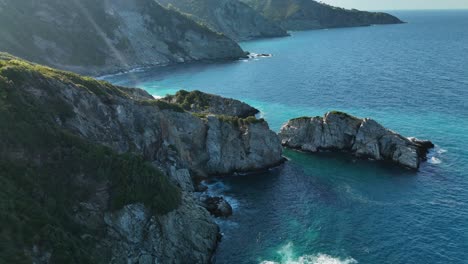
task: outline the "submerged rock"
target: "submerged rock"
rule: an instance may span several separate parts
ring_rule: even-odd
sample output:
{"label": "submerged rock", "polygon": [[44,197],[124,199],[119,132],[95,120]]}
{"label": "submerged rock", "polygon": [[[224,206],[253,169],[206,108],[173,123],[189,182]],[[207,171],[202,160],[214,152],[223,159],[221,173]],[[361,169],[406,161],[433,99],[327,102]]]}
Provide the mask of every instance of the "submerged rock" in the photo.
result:
{"label": "submerged rock", "polygon": [[233,210],[230,204],[222,197],[207,197],[203,199],[203,203],[205,207],[213,216],[218,217],[227,217],[232,215],[233,214]]}
{"label": "submerged rock", "polygon": [[374,120],[369,118],[362,119],[340,112],[328,112],[324,117],[303,117],[289,120],[281,129],[279,135],[284,146],[311,152],[316,152],[324,150],[348,151],[359,157],[370,158],[377,160],[384,160],[391,161],[409,168],[415,169],[419,168],[420,162],[426,159],[426,155],[429,149],[435,146],[429,141],[425,141],[414,138],[406,138],[384,127]]}

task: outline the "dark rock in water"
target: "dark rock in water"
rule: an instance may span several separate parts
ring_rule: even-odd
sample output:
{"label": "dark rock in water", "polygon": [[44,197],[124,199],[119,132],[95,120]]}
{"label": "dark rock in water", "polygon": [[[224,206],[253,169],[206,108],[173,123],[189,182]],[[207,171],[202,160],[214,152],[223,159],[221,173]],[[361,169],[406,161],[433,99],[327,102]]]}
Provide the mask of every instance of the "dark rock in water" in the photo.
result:
{"label": "dark rock in water", "polygon": [[213,216],[218,217],[227,217],[232,215],[233,211],[233,210],[230,204],[222,197],[208,197],[203,200],[203,203],[205,207]]}
{"label": "dark rock in water", "polygon": [[328,113],[323,117],[303,117],[289,120],[282,128],[279,134],[283,146],[311,152],[315,152],[327,150],[349,151],[358,157],[371,158],[377,160],[388,160],[404,166],[415,169],[419,168],[420,161],[425,160],[428,150],[434,147],[433,142],[411,138],[406,138],[384,127],[372,119],[367,118],[363,119],[352,116],[345,113],[333,111]]}
{"label": "dark rock in water", "polygon": [[435,147],[433,143],[431,141],[427,140],[421,140],[417,138],[411,137],[413,138],[408,138],[409,140],[415,144],[418,148],[419,155],[425,160],[430,149],[434,148]]}

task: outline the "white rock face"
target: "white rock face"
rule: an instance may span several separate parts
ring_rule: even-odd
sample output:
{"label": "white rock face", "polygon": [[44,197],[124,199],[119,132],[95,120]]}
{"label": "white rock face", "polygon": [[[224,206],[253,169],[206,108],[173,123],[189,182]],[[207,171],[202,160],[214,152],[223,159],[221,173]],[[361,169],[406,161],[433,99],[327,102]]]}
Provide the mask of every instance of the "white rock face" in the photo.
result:
{"label": "white rock face", "polygon": [[289,120],[282,128],[279,135],[284,146],[311,152],[317,152],[323,150],[349,151],[359,157],[371,158],[377,160],[387,160],[414,169],[419,168],[420,161],[424,160],[428,149],[433,147],[432,143],[428,141],[423,141],[412,138],[406,138],[384,127],[375,121],[368,118],[362,119],[339,112],[329,112],[323,117],[316,117],[310,118],[306,117]]}

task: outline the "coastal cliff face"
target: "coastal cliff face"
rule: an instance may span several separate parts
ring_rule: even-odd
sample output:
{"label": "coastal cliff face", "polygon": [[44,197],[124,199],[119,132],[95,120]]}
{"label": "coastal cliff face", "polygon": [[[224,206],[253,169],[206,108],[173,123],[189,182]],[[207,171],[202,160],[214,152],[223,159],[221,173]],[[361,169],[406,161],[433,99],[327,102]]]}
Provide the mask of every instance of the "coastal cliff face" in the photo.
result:
{"label": "coastal cliff face", "polygon": [[267,19],[254,10],[249,6],[242,2],[235,0],[203,0],[199,1],[185,0],[158,0],[161,4],[175,7],[181,11],[192,15],[194,19],[208,26],[215,31],[220,32],[235,40],[240,41],[258,38],[273,37],[288,36],[287,32],[277,24]]}
{"label": "coastal cliff face", "polygon": [[329,112],[323,117],[303,117],[290,120],[281,128],[280,137],[284,146],[311,152],[316,152],[324,150],[349,151],[359,157],[371,158],[377,160],[385,160],[394,162],[403,166],[415,169],[419,168],[420,162],[425,159],[428,150],[434,146],[431,142],[419,140],[414,138],[406,138],[390,130],[385,128],[374,120],[368,118],[362,119],[340,112]]}
{"label": "coastal cliff face", "polygon": [[[0,54],[0,170],[0,179],[4,187],[0,193],[1,220],[6,231],[0,234],[5,244],[0,251],[1,258],[14,263],[184,263],[188,260],[194,263],[207,263],[217,244],[218,228],[193,192],[192,176],[264,169],[282,162],[280,140],[263,120],[211,115],[200,117],[185,111],[181,106],[153,99],[146,91],[113,86],[107,83],[29,63],[6,54]],[[13,233],[7,230],[22,230]]]}
{"label": "coastal cliff face", "polygon": [[115,72],[140,67],[200,60],[235,59],[244,56],[244,52],[234,41],[199,24],[178,12],[164,8],[152,0],[143,0],[127,1],[123,0],[75,1],[43,0],[45,1],[0,1],[0,50],[39,63],[84,74],[95,75]]}
{"label": "coastal cliff face", "polygon": [[304,30],[328,28],[366,26],[374,24],[396,24],[403,22],[390,14],[378,12],[366,12],[353,9],[349,10],[328,5],[311,0],[291,0],[287,1],[279,0],[242,0],[246,3],[262,14],[267,18],[278,23],[284,28],[288,30]]}

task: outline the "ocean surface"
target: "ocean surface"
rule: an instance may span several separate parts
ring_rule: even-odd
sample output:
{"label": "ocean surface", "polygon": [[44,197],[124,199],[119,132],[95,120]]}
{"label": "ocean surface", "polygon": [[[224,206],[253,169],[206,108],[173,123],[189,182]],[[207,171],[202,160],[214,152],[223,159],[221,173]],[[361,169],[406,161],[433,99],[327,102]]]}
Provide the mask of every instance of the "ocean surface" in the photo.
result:
{"label": "ocean surface", "polygon": [[205,91],[243,100],[260,109],[273,130],[278,131],[283,123],[292,117],[321,115],[330,110],[341,110],[357,116],[374,118],[386,126],[405,135],[432,140],[437,145],[419,171],[415,172],[370,161],[357,160],[345,154],[307,154],[290,151],[284,153],[291,160],[283,166],[264,174],[216,178],[208,183],[210,193],[225,196],[234,206],[234,215],[226,220],[217,220],[224,235],[214,259],[215,263],[428,263],[468,263],[468,11],[403,11],[394,13],[408,24],[293,32],[291,37],[261,40],[241,43],[245,50],[257,53],[272,53],[272,57],[211,64],[200,63],[151,69],[106,77],[111,82],[122,85],[140,87],[157,96],[174,93],[180,89]]}

